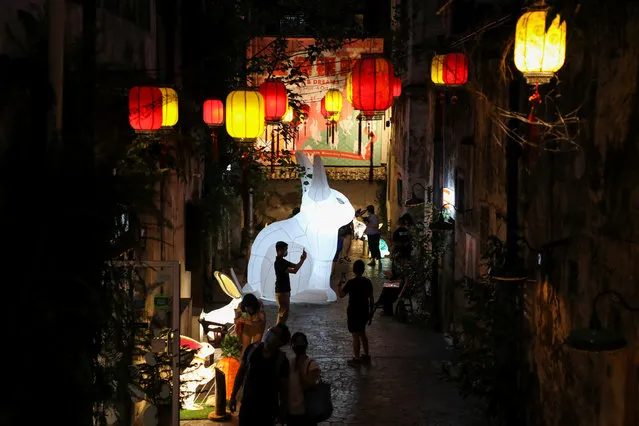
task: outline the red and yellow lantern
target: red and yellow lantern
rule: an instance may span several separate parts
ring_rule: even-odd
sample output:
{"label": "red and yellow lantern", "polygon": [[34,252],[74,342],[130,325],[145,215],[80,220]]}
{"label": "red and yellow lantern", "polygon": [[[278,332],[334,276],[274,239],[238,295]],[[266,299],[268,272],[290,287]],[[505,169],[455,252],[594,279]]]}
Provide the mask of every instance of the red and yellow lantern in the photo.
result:
{"label": "red and yellow lantern", "polygon": [[320,110],[321,114],[326,120],[331,121],[336,121],[339,119],[340,113],[338,112],[334,112],[328,111],[326,107],[327,103],[327,99],[325,96],[321,101],[320,106]]}
{"label": "red and yellow lantern", "polygon": [[468,58],[462,53],[450,53],[443,55],[437,55],[432,59],[431,68],[431,80],[437,85],[456,86],[465,84],[468,80]]}
{"label": "red and yellow lantern", "polygon": [[178,94],[174,89],[170,88],[160,88],[162,95],[162,127],[171,127],[178,123]]}
{"label": "red and yellow lantern", "polygon": [[270,123],[280,122],[286,112],[288,105],[288,96],[286,86],[280,81],[267,80],[261,84],[259,90],[264,99],[265,111],[265,120]]}
{"label": "red and yellow lantern", "polygon": [[354,109],[362,111],[383,111],[389,108],[392,104],[393,98],[392,79],[394,75],[393,65],[384,57],[377,55],[361,57],[355,64],[352,71],[352,104]]}
{"label": "red and yellow lantern", "polygon": [[213,127],[217,127],[221,126],[224,122],[225,118],[224,111],[224,105],[222,101],[218,99],[206,99],[203,105],[203,120],[208,126]]}
{"label": "red and yellow lantern", "polygon": [[163,118],[163,98],[161,88],[150,86],[135,86],[129,90],[129,121],[132,128],[137,131],[143,132],[159,130],[162,126]]}

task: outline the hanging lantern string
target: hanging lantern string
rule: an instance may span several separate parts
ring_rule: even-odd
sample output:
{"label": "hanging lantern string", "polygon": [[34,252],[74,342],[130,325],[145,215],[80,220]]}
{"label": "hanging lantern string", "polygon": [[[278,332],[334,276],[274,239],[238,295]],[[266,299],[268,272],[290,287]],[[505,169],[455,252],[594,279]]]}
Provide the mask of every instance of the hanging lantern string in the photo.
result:
{"label": "hanging lantern string", "polygon": [[529,97],[530,107],[530,112],[528,118],[529,126],[529,139],[532,141],[536,140],[538,133],[537,126],[535,125],[536,119],[535,113],[537,108],[542,102],[541,97],[539,93],[539,84],[536,84],[534,93]]}

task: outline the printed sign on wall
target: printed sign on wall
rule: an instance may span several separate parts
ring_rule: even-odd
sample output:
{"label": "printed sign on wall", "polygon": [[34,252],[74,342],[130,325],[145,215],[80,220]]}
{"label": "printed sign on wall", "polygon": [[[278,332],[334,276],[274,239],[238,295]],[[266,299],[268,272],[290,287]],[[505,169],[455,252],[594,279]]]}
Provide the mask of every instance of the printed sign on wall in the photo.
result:
{"label": "printed sign on wall", "polygon": [[[354,166],[369,167],[372,150],[374,167],[385,161],[387,147],[390,137],[390,129],[384,125],[390,118],[390,109],[378,120],[362,120],[361,150],[360,148],[358,118],[359,111],[354,110],[347,99],[345,89],[347,76],[356,60],[364,53],[383,53],[383,38],[374,38],[349,42],[336,52],[325,52],[313,65],[308,61],[304,49],[315,44],[315,40],[311,38],[287,38],[289,56],[293,57],[293,64],[307,74],[306,86],[298,87],[288,87],[288,90],[299,94],[304,102],[311,107],[308,119],[300,125],[297,139],[287,147],[282,140],[279,148],[292,151],[303,150],[312,155],[320,155],[326,166]],[[330,130],[331,126],[321,114],[321,100],[329,89],[336,89],[343,93],[343,105],[339,120],[334,127],[334,133]],[[264,37],[252,39],[247,54],[250,59],[255,55],[262,55],[273,45],[275,38]],[[259,138],[257,144],[268,152],[273,144],[271,138],[271,126],[267,126],[266,138]],[[268,76],[264,75],[252,78],[252,86],[259,86]],[[285,71],[274,71],[271,77],[285,77]]]}

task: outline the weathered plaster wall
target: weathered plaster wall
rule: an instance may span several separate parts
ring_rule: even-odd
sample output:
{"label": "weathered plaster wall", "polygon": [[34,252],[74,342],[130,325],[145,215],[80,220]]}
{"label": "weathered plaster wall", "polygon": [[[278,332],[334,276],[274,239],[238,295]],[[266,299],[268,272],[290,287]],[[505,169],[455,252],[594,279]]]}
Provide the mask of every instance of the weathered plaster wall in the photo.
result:
{"label": "weathered plaster wall", "polygon": [[[400,98],[395,101],[393,108],[393,124],[390,153],[388,164],[389,169],[388,180],[387,203],[389,207],[389,219],[391,224],[396,223],[397,218],[408,210],[400,205],[411,197],[413,186],[419,183],[425,187],[432,186],[432,172],[431,168],[433,127],[433,96],[427,89],[429,85],[430,75],[430,59],[436,38],[446,32],[446,20],[435,14],[438,7],[437,2],[408,0],[404,6],[402,23],[406,23],[408,38],[406,43],[405,62],[401,67],[406,69],[402,76],[403,92]],[[418,185],[415,189],[419,197],[426,198],[426,192]],[[402,193],[400,198],[397,189],[397,178],[402,179]],[[410,211],[413,215],[419,211]]]}
{"label": "weathered plaster wall", "polygon": [[[609,299],[601,302],[600,317],[605,327],[622,331],[631,345],[628,349],[608,354],[589,354],[568,349],[563,342],[573,328],[587,326],[592,300],[600,290],[617,289],[632,303],[639,304],[639,293],[634,279],[639,275],[639,242],[637,213],[639,206],[637,165],[639,161],[638,137],[634,126],[639,120],[639,96],[636,92],[639,78],[639,7],[632,6],[627,10],[628,22],[623,26],[601,19],[599,26],[570,32],[566,64],[559,73],[560,85],[551,84],[540,87],[544,101],[538,113],[546,121],[557,120],[555,105],[544,97],[552,90],[560,90],[561,97],[556,105],[565,115],[581,106],[579,136],[573,138],[577,146],[563,143],[558,147],[525,146],[520,164],[520,206],[521,235],[535,248],[568,237],[570,245],[558,245],[543,257],[550,262],[526,286],[526,313],[531,338],[528,350],[529,375],[526,379],[531,424],[542,426],[576,425],[583,426],[639,426],[637,319],[618,307]],[[495,107],[507,108],[507,87],[499,78],[499,60],[484,59],[474,64],[475,73],[468,88],[475,96],[460,95],[454,109],[447,107],[445,186],[454,184],[459,193],[459,175],[468,176],[463,190],[466,200],[461,203],[473,208],[471,216],[457,217],[454,257],[447,266],[455,271],[456,279],[469,275],[469,245],[477,242],[476,265],[487,236],[493,234],[505,240],[506,192],[504,133],[499,127]],[[456,313],[460,313],[465,301],[458,294],[447,301]],[[457,140],[460,133],[473,134],[474,147],[464,146]],[[529,268],[535,271],[537,254],[530,250],[526,253]],[[526,93],[522,93],[520,113],[527,114]],[[521,126],[521,134],[528,135],[526,126]],[[571,134],[577,135],[577,127],[572,127]],[[468,105],[475,115],[464,111]]]}
{"label": "weathered plaster wall", "polygon": [[587,326],[592,298],[601,290],[614,289],[625,295],[631,304],[639,305],[639,292],[637,288],[639,241],[637,216],[639,204],[637,163],[639,158],[636,124],[639,120],[639,96],[636,91],[639,77],[639,7],[628,6],[625,27],[602,19],[600,26],[570,33],[566,66],[560,71],[562,98],[561,109],[567,112],[583,103],[580,116],[584,118],[581,136],[576,139],[580,149],[566,154],[535,150],[528,159],[529,174],[526,187],[526,236],[535,246],[569,236],[571,245],[554,249],[551,255],[555,265],[543,274],[534,293],[534,335],[530,346],[531,366],[538,380],[539,411],[535,423],[550,426],[572,424],[587,426],[635,426],[639,424],[637,383],[637,318],[617,307],[609,298],[601,303],[600,317],[605,327],[622,331],[631,345],[628,349],[609,354],[587,354],[568,349],[561,344],[572,328]]}

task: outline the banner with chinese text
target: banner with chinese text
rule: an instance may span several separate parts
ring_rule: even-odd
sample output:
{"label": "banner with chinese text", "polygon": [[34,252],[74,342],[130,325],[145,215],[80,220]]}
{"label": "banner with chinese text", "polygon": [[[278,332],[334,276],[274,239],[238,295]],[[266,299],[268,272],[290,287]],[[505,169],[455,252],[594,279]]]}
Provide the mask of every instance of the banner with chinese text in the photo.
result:
{"label": "banner with chinese text", "polygon": [[[288,87],[288,90],[299,94],[305,104],[310,106],[309,118],[300,125],[297,139],[287,146],[281,140],[278,148],[292,151],[303,150],[312,155],[320,155],[326,166],[349,166],[370,167],[371,150],[375,167],[385,162],[390,135],[390,128],[386,126],[386,121],[390,119],[390,110],[380,114],[377,120],[362,120],[361,146],[360,144],[358,120],[359,111],[354,110],[346,98],[345,88],[347,76],[356,60],[364,53],[383,53],[383,38],[374,38],[349,42],[336,52],[324,52],[318,60],[312,64],[307,59],[304,49],[315,44],[315,40],[310,38],[289,38],[287,42],[287,49],[295,67],[299,67],[307,75],[306,84],[301,87]],[[321,100],[329,89],[337,89],[343,93],[343,105],[339,120],[336,124],[334,132],[329,129],[330,125],[321,113]],[[276,39],[266,37],[252,39],[247,53],[249,58],[264,54]],[[271,128],[269,125],[264,137],[258,139],[257,144],[264,147],[267,153],[273,146],[277,151],[277,144],[273,140]],[[251,84],[258,87],[268,76],[251,76]],[[283,71],[274,71],[272,77],[285,77]]]}

